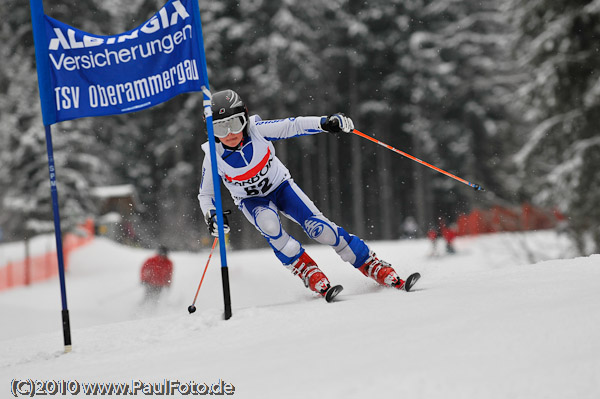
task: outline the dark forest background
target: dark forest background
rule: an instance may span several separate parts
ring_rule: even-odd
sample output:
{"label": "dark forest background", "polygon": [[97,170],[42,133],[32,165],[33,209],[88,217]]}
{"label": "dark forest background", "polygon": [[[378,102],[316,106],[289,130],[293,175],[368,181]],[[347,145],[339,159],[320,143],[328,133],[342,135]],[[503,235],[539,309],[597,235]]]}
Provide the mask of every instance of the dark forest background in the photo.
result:
{"label": "dark forest background", "polygon": [[[277,142],[277,155],[286,163],[296,181],[329,218],[367,240],[395,239],[403,235],[403,224],[412,217],[417,222],[419,236],[443,219],[451,225],[462,212],[499,205],[515,208],[526,202],[548,209],[557,208],[567,216],[566,230],[582,253],[600,252],[600,135],[599,2],[575,0],[369,0],[283,0],[199,0],[212,92],[231,87],[243,96],[251,112],[268,119],[302,115],[325,115],[340,111],[352,117],[357,129],[397,148],[486,188],[483,194],[355,135],[316,135]],[[154,246],[161,242],[175,249],[198,249],[207,235],[197,200],[203,154],[199,146],[206,140],[201,93],[190,93],[148,110],[124,115],[62,122],[52,128],[63,229],[68,230],[90,216],[99,217],[98,201],[92,194],[94,187],[132,183],[141,205],[133,218],[140,246]],[[29,3],[22,0],[0,1],[0,225],[5,240],[18,240],[32,233],[30,226],[52,220],[45,139],[40,110]],[[137,27],[166,3],[158,0],[45,0],[45,13],[70,25],[95,34],[112,35]],[[235,210],[230,218],[232,226],[231,245],[244,248],[264,244],[259,234]],[[299,240],[305,237],[295,226],[287,225]],[[225,208],[234,208],[228,193],[224,192]]]}

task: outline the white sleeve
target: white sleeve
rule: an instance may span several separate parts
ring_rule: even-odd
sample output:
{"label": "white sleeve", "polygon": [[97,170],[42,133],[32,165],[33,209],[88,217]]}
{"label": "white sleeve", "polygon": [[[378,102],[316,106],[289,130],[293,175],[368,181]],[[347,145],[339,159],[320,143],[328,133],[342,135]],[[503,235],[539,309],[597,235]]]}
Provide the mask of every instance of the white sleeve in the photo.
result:
{"label": "white sleeve", "polygon": [[203,161],[202,170],[202,175],[198,197],[201,209],[202,209],[202,214],[205,215],[212,209],[216,208],[214,204],[214,191],[213,180],[210,156],[209,154],[206,154]]}
{"label": "white sleeve", "polygon": [[266,139],[271,141],[306,135],[310,135],[323,132],[321,125],[321,117],[313,116],[306,116],[304,117],[289,118],[276,120],[261,120],[257,118],[255,125],[261,135]]}

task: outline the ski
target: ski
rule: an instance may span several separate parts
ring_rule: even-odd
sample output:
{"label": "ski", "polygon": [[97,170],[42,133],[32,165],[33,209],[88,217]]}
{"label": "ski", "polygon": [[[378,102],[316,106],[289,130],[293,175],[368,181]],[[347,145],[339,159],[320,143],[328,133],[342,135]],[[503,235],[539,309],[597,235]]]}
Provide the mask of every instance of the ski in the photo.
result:
{"label": "ski", "polygon": [[410,275],[406,280],[404,286],[405,291],[410,292],[412,288],[415,284],[420,278],[421,277],[420,273],[417,272]]}
{"label": "ski", "polygon": [[343,286],[341,285],[334,285],[336,286],[331,286],[326,292],[325,294],[325,298],[327,302],[332,302],[339,293],[343,290]]}

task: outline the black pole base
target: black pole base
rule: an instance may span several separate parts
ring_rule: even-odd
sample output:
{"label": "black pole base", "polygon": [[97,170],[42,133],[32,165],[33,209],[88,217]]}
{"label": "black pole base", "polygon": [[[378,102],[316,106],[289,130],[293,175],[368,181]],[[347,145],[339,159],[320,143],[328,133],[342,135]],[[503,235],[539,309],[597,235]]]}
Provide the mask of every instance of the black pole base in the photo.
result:
{"label": "black pole base", "polygon": [[70,324],[69,314],[68,310],[62,310],[62,316],[63,332],[65,349],[65,353],[67,353],[71,351],[72,347],[71,343]]}
{"label": "black pole base", "polygon": [[226,266],[221,267],[222,276],[222,280],[224,300],[224,319],[226,320],[230,319],[232,315],[230,295],[229,279],[228,272],[228,267]]}

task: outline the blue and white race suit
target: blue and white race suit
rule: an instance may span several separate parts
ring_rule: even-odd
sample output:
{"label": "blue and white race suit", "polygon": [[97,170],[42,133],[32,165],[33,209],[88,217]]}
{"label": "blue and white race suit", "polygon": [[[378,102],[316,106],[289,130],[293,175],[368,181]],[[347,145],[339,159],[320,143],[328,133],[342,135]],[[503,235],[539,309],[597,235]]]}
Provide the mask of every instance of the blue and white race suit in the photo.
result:
{"label": "blue and white race suit", "polygon": [[[261,120],[259,116],[254,115],[249,118],[247,133],[240,146],[233,150],[217,142],[216,147],[218,172],[225,186],[230,192],[235,203],[242,211],[246,217],[260,232],[266,239],[283,265],[293,264],[304,251],[300,243],[284,230],[279,216],[279,212],[300,225],[308,236],[320,243],[332,246],[341,258],[357,267],[365,263],[369,255],[369,248],[360,238],[349,233],[326,218],[293,180],[288,170],[276,156],[272,141],[299,136],[321,133],[320,117],[302,117],[274,120]],[[205,155],[202,170],[202,180],[198,197],[203,214],[207,214],[214,207],[214,193],[211,164],[209,153],[208,142],[202,145]]]}

